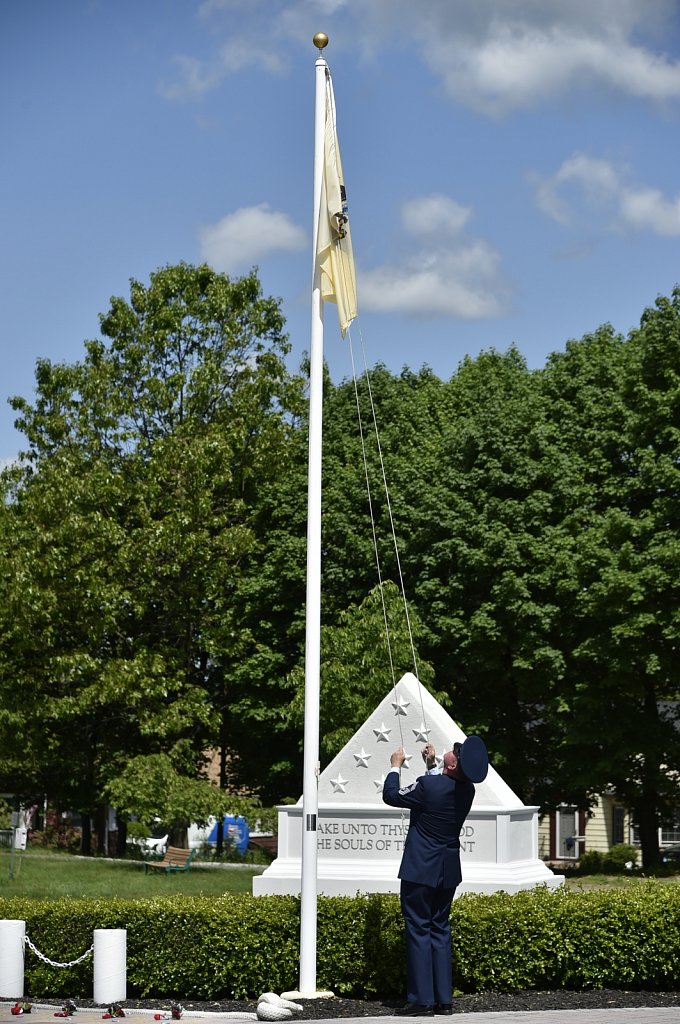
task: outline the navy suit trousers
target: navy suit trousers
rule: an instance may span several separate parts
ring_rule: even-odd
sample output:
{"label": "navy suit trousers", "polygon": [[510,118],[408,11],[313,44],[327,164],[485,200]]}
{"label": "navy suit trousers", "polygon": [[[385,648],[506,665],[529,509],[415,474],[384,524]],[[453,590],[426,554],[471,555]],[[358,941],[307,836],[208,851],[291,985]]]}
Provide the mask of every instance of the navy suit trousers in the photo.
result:
{"label": "navy suit trousers", "polygon": [[450,910],[455,889],[442,886],[433,887],[402,880],[400,893],[401,907],[405,925],[407,972],[407,1002],[430,1006],[436,1003],[452,1003],[452,976]]}

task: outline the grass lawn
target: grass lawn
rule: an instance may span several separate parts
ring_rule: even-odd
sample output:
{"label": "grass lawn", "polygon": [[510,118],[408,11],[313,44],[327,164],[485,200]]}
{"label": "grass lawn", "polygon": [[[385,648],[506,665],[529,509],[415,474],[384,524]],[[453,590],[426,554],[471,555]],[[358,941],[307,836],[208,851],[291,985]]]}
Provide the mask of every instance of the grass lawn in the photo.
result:
{"label": "grass lawn", "polygon": [[167,875],[156,872],[145,874],[143,863],[84,858],[67,855],[48,856],[44,854],[14,853],[14,877],[10,880],[10,851],[0,851],[0,896],[47,900],[116,897],[135,899],[174,894],[218,896],[227,892],[250,893],[252,876],[262,873],[263,868],[234,866],[204,867],[195,864],[186,872]]}
{"label": "grass lawn", "polygon": [[645,884],[652,878],[659,884],[677,884],[680,880],[679,876],[675,875],[646,876],[640,875],[616,875],[594,874],[568,878],[565,883],[570,890],[577,891],[608,888],[609,889],[627,889],[641,884]]}
{"label": "grass lawn", "polygon": [[[49,854],[43,850],[14,855],[14,879],[9,879],[10,851],[1,850],[0,855],[0,897],[18,896],[38,900],[121,897],[133,899],[176,894],[217,896],[229,892],[251,894],[253,876],[262,872],[263,867],[238,866],[206,867],[194,863],[188,872],[169,874],[153,873],[145,874],[143,863],[78,857],[67,854]],[[569,878],[566,882],[568,888],[575,891],[608,888],[625,888],[646,883],[647,879],[641,876],[599,874]],[[658,879],[667,884],[678,884],[679,876]]]}

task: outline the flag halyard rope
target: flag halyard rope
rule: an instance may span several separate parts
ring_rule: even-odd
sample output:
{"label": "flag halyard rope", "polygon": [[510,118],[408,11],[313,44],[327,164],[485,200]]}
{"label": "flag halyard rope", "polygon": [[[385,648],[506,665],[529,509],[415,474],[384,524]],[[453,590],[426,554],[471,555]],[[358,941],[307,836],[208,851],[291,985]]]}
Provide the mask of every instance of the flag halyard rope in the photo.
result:
{"label": "flag halyard rope", "polygon": [[[397,697],[397,683],[392,650],[392,646],[385,599],[381,565],[373,505],[366,450],[366,445],[362,421],[358,386],[350,328],[348,332],[349,347],[358,423],[366,488],[370,515],[372,536],[384,625],[392,685],[396,701]],[[401,743],[403,747],[403,735],[400,717],[398,715],[398,723]]]}
{"label": "flag halyard rope", "polygon": [[[364,434],[350,327],[357,314],[356,277],[353,258],[345,183],[337,135],[336,106],[330,70],[324,58],[319,58],[316,67],[323,70],[325,86],[323,138],[323,171],[320,180],[318,219],[316,237],[315,275],[322,301],[332,301],[337,304],[341,335],[348,338],[370,516],[390,668],[395,696],[398,701],[397,686],[379,553]],[[396,563],[415,676],[417,680],[423,727],[427,729],[419,672],[388,485],[362,333],[359,325],[360,341],[366,382]],[[321,80],[317,77],[317,108],[321,95],[318,88]],[[403,747],[402,727],[399,721],[401,743]],[[317,146],[318,124],[314,139]],[[315,182],[318,168],[315,163]]]}
{"label": "flag halyard rope", "polygon": [[[407,628],[415,676],[418,682],[418,691],[423,725],[427,728],[427,719],[425,713],[416,652],[403,575],[389,489],[385,467],[376,410],[371,387],[361,324],[357,321],[363,366],[363,374],[366,384],[381,473],[383,488],[388,515],[401,596]],[[355,365],[351,326],[347,330],[356,402],[363,459],[376,562],[378,569],[378,579],[384,618],[387,642],[395,699],[397,695],[397,683],[394,670],[390,637],[383,590],[383,584],[377,540],[377,535],[373,505],[370,489],[365,439],[362,422]],[[403,747],[403,733],[399,721],[401,743]]]}

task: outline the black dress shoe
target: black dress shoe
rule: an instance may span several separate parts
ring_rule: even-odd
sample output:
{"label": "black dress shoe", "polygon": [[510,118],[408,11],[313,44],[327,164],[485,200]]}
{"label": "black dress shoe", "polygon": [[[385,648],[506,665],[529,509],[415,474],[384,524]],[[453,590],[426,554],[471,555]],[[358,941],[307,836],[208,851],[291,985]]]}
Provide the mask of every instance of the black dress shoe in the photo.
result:
{"label": "black dress shoe", "polygon": [[451,1003],[446,1003],[442,1004],[436,1003],[434,1006],[434,1015],[452,1015],[453,1012]]}
{"label": "black dress shoe", "polygon": [[396,1010],[394,1014],[398,1016],[415,1017],[430,1017],[434,1015],[433,1007],[428,1005],[411,1003],[407,1003],[406,1005]]}

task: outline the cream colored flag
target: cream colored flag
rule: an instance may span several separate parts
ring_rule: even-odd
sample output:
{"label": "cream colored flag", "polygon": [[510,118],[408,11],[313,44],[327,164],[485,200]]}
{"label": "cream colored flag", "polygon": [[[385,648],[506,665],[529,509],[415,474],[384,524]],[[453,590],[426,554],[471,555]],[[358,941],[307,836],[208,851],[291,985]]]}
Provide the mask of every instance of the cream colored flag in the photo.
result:
{"label": "cream colored flag", "polygon": [[356,281],[347,208],[347,202],[337,136],[334,99],[330,73],[326,70],[326,104],[324,150],[324,161],[319,226],[317,242],[317,258],[320,270],[322,299],[337,303],[341,333],[344,338],[348,327],[357,314]]}

